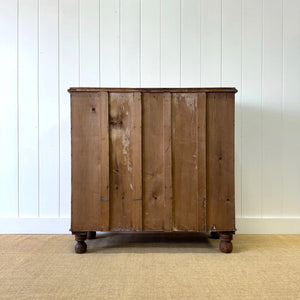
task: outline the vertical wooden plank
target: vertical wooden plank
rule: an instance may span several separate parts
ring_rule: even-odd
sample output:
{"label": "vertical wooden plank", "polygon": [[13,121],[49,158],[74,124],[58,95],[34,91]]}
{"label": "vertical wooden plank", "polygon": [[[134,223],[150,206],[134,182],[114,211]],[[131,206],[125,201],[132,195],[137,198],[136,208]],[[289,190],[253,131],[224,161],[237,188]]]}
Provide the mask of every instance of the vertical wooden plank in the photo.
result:
{"label": "vertical wooden plank", "polygon": [[161,87],[180,87],[180,23],[181,25],[180,18],[181,13],[180,0],[162,0],[161,35]]}
{"label": "vertical wooden plank", "polygon": [[195,0],[181,0],[181,87],[196,87],[200,85],[200,19],[200,11],[201,1]]}
{"label": "vertical wooden plank", "polygon": [[40,0],[39,5],[39,98],[39,163],[40,205],[40,216],[55,217],[59,216],[59,112],[58,67],[58,1]]}
{"label": "vertical wooden plank", "polygon": [[197,185],[198,187],[198,191],[197,200],[198,198],[197,207],[197,231],[206,231],[206,208],[207,202],[206,171],[206,164],[207,166],[206,157],[206,112],[207,114],[206,107],[206,93],[197,93],[197,115],[198,119],[197,134],[197,159],[198,181]]}
{"label": "vertical wooden plank", "polygon": [[284,78],[283,121],[284,138],[283,145],[283,192],[284,196],[283,201],[283,215],[286,217],[300,217],[300,171],[299,173],[300,159],[299,155],[300,151],[299,129],[300,127],[300,103],[299,99],[300,91],[300,20],[300,2],[296,0],[285,0],[283,10],[283,34],[284,60],[283,64],[284,68],[283,73]]}
{"label": "vertical wooden plank", "polygon": [[18,20],[17,13],[18,9],[16,0],[12,1],[1,0],[0,3],[0,65],[0,81],[2,86],[0,104],[1,102],[0,121],[0,141],[1,145],[0,166],[0,216],[18,216],[18,97],[17,93],[18,83],[17,72],[18,68],[17,63]]}
{"label": "vertical wooden plank", "polygon": [[99,0],[79,0],[80,2],[80,65],[80,86],[99,86],[99,44]]}
{"label": "vertical wooden plank", "polygon": [[132,112],[133,122],[131,131],[132,141],[132,146],[130,150],[130,154],[132,158],[133,171],[132,174],[133,189],[132,194],[133,195],[132,200],[132,227],[136,230],[142,230],[142,133],[141,129],[142,125],[141,120],[142,116],[141,101],[141,93],[133,93]]}
{"label": "vertical wooden plank", "polygon": [[109,208],[110,204],[109,193],[109,110],[108,93],[104,92],[99,92],[100,100],[100,146],[100,179],[99,177],[100,185],[100,230],[105,231],[109,230]]}
{"label": "vertical wooden plank", "polygon": [[222,41],[221,30],[222,26],[221,21],[222,21],[221,0],[213,0],[209,1],[202,1],[201,18],[201,82],[201,86],[208,87],[214,87],[222,85],[221,74],[221,65],[222,67],[221,54]]}
{"label": "vertical wooden plank", "polygon": [[228,231],[235,231],[234,195],[234,93],[208,93],[207,96],[207,168],[207,230]]}
{"label": "vertical wooden plank", "polygon": [[85,92],[79,93],[74,92],[71,96],[71,100],[72,144],[72,205],[71,231],[78,231],[101,230],[107,230],[109,213],[108,208],[109,204],[109,200],[108,196],[109,192],[109,170],[108,149],[109,145],[108,140],[108,108],[107,93],[89,93]]}
{"label": "vertical wooden plank", "polygon": [[283,184],[283,180],[282,173],[283,169],[282,160],[282,143],[283,139],[282,126],[282,68],[282,0],[265,0],[263,6],[263,55],[262,92],[263,99],[262,108],[262,203],[262,217],[277,217],[282,215],[283,201],[284,196],[282,192]]}
{"label": "vertical wooden plank", "polygon": [[179,93],[172,93],[172,151],[173,173],[173,230],[195,231],[199,230],[203,231],[205,228],[205,208],[206,194],[205,187],[206,183],[205,172],[205,103],[206,99],[204,94],[191,93],[187,94]]}
{"label": "vertical wooden plank", "polygon": [[141,0],[141,87],[159,87],[161,84],[161,41],[160,31],[161,29],[161,9],[160,0]]}
{"label": "vertical wooden plank", "polygon": [[110,203],[110,229],[115,231],[122,230],[137,231],[142,229],[142,195],[141,180],[142,176],[141,163],[141,99],[140,93],[110,93],[110,107],[109,111],[110,115]]}
{"label": "vertical wooden plank", "polygon": [[67,92],[68,87],[79,86],[79,2],[71,0],[61,0],[59,10],[59,86],[60,108],[60,217],[70,217],[71,179],[71,145],[70,141],[71,137],[70,118],[70,96]]}
{"label": "vertical wooden plank", "polygon": [[34,217],[38,216],[38,4],[36,0],[19,1],[19,156],[20,160],[19,165],[19,215],[22,217]]}
{"label": "vertical wooden plank", "polygon": [[127,0],[125,1],[120,1],[120,86],[125,87],[140,87],[140,0]]}
{"label": "vertical wooden plank", "polygon": [[101,72],[100,80],[101,86],[106,87],[116,87],[120,86],[120,65],[119,40],[120,36],[119,27],[119,13],[120,15],[119,6],[119,0],[101,0],[100,3],[100,74]]}
{"label": "vertical wooden plank", "polygon": [[242,26],[242,118],[242,150],[241,154],[242,158],[242,200],[241,213],[242,217],[261,217],[261,196],[262,188],[261,184],[262,176],[261,170],[262,162],[261,156],[262,146],[261,129],[262,131],[261,96],[261,82],[262,78],[261,74],[262,66],[262,0],[244,0],[242,16],[243,21]]}
{"label": "vertical wooden plank", "polygon": [[142,132],[143,140],[143,230],[156,231],[154,230],[168,231],[172,231],[172,170],[171,147],[171,93],[143,93],[143,108],[142,112],[143,120]]}
{"label": "vertical wooden plank", "polygon": [[242,162],[241,151],[242,131],[241,97],[242,91],[241,80],[242,50],[242,0],[223,0],[222,23],[222,86],[232,86],[237,88],[239,92],[235,96],[235,175],[235,197],[236,217],[241,217],[241,202],[242,184],[241,180],[242,176]]}

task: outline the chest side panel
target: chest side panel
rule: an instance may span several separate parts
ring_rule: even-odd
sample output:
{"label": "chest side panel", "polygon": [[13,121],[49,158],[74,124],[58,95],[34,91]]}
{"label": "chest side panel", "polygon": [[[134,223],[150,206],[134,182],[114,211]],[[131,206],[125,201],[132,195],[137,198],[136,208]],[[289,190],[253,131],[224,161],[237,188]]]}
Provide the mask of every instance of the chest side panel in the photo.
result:
{"label": "chest side panel", "polygon": [[207,98],[207,220],[208,230],[225,231],[235,231],[234,186],[234,93],[208,93]]}
{"label": "chest side panel", "polygon": [[108,230],[108,214],[109,206],[108,197],[109,185],[108,144],[108,110],[107,93],[101,92],[99,93],[75,93],[71,95],[71,152],[72,156],[71,160],[72,168],[72,204],[71,231]]}

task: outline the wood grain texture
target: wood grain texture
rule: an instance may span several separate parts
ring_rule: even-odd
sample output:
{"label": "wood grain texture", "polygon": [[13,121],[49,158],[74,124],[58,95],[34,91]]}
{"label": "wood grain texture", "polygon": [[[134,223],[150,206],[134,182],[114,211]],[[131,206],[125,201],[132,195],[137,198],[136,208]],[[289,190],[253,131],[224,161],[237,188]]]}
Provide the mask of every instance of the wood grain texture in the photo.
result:
{"label": "wood grain texture", "polygon": [[207,180],[207,230],[220,231],[235,231],[234,198],[234,94],[209,93],[207,96]]}
{"label": "wood grain texture", "polygon": [[101,231],[109,230],[109,207],[110,203],[109,194],[109,137],[109,114],[108,109],[109,105],[108,98],[108,93],[102,92],[99,93],[100,99],[100,147],[99,151],[100,153],[100,172],[101,172],[99,180],[100,182],[100,225]]}
{"label": "wood grain texture", "polygon": [[150,230],[172,231],[172,177],[171,144],[171,93],[145,93],[143,96],[143,108],[142,112],[143,118],[143,204],[143,230]]}
{"label": "wood grain texture", "polygon": [[71,231],[93,231],[107,229],[107,220],[100,219],[105,215],[107,208],[106,200],[107,202],[108,187],[108,140],[107,119],[108,110],[107,107],[107,95],[103,93],[83,93],[79,94],[72,94],[71,101],[71,112],[72,162],[72,206]]}
{"label": "wood grain texture", "polygon": [[68,89],[68,92],[118,92],[122,93],[129,92],[146,92],[144,93],[151,92],[156,92],[161,93],[165,92],[176,93],[176,92],[183,93],[194,93],[205,92],[222,93],[231,92],[235,93],[238,91],[234,88],[233,87],[229,87],[201,88],[113,88],[105,87],[101,88],[85,87],[72,87]]}
{"label": "wood grain texture", "polygon": [[174,93],[172,96],[172,154],[173,176],[173,230],[201,231],[205,230],[205,210],[206,192],[205,188],[206,184],[205,173],[206,173],[205,164],[205,106],[206,100],[205,93],[192,94]]}
{"label": "wood grain texture", "polygon": [[111,204],[110,209],[110,230],[121,231],[135,231],[142,230],[142,189],[141,185],[142,181],[141,158],[141,97],[140,93],[110,93],[110,107],[109,111],[110,115],[110,182],[111,186],[110,193]]}

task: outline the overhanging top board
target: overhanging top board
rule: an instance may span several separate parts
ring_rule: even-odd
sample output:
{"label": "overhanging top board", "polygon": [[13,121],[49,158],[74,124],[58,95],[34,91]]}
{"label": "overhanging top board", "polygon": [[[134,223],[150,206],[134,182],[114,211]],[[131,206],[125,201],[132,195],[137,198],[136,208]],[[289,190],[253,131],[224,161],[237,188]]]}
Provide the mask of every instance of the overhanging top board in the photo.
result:
{"label": "overhanging top board", "polygon": [[219,93],[217,92],[224,93],[236,93],[237,91],[238,90],[232,87],[212,88],[158,88],[105,88],[107,87],[101,88],[96,88],[82,87],[78,88],[74,87],[72,87],[68,89],[69,94],[70,93],[75,92],[156,92],[161,93],[165,92],[170,93],[174,92],[181,93],[194,93],[205,92],[210,93],[208,92]]}

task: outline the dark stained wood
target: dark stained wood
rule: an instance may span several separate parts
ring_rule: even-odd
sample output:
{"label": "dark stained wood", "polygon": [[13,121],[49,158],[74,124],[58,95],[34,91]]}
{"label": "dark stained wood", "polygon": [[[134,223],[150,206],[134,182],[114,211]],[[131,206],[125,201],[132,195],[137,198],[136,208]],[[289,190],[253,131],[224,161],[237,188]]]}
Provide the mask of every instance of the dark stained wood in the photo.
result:
{"label": "dark stained wood", "polygon": [[110,107],[109,111],[110,115],[110,186],[110,230],[119,231],[137,231],[142,230],[142,180],[141,159],[142,155],[141,138],[141,97],[140,93],[109,93]]}
{"label": "dark stained wood", "polygon": [[78,242],[75,245],[75,252],[79,254],[85,253],[87,249],[87,245],[86,245],[85,241],[87,237],[87,233],[86,232],[82,232],[80,233],[75,233],[75,240]]}
{"label": "dark stained wood", "polygon": [[207,96],[207,230],[218,231],[235,231],[234,188],[234,93],[208,93]]}
{"label": "dark stained wood", "polygon": [[172,146],[173,176],[173,214],[174,230],[195,231],[205,231],[205,212],[206,190],[206,171],[205,158],[206,154],[205,139],[205,115],[206,97],[205,93],[189,94],[191,93],[172,93]]}
{"label": "dark stained wood", "polygon": [[231,253],[233,249],[233,246],[231,242],[232,238],[232,234],[228,233],[221,233],[220,236],[220,240],[219,249],[224,253]]}
{"label": "dark stained wood", "polygon": [[218,232],[210,232],[210,236],[209,237],[213,239],[219,239],[220,237],[220,233]]}
{"label": "dark stained wood", "polygon": [[87,239],[92,240],[90,239],[95,239],[96,237],[96,231],[88,231],[87,234]]}
{"label": "dark stained wood", "polygon": [[198,155],[197,159],[198,181],[197,183],[198,187],[198,197],[197,208],[198,206],[197,213],[198,213],[197,222],[198,222],[197,231],[206,231],[206,97],[207,93],[198,93],[197,110],[198,117],[197,140],[197,151]]}
{"label": "dark stained wood", "polygon": [[156,231],[172,231],[172,194],[171,137],[171,93],[143,93],[143,108],[142,112],[143,118],[143,204],[143,230]]}
{"label": "dark stained wood", "polygon": [[195,93],[204,92],[208,93],[210,92],[219,93],[217,92],[224,93],[236,93],[237,91],[236,89],[232,87],[204,88],[192,88],[194,87],[188,88],[112,88],[106,87],[100,88],[76,87],[72,87],[67,91],[71,93],[74,92],[116,92],[124,93],[127,92],[141,92],[145,93],[149,92],[160,93],[164,92],[171,93]]}
{"label": "dark stained wood", "polygon": [[107,114],[107,99],[102,97],[103,93],[76,93],[72,94],[71,105],[71,130],[72,164],[72,198],[71,221],[71,231],[107,230],[107,226],[102,225],[106,223],[107,213],[107,204],[101,203],[102,194],[107,195],[108,161],[108,155],[103,155],[104,152],[108,153],[107,133],[100,125],[104,126],[105,118]]}

